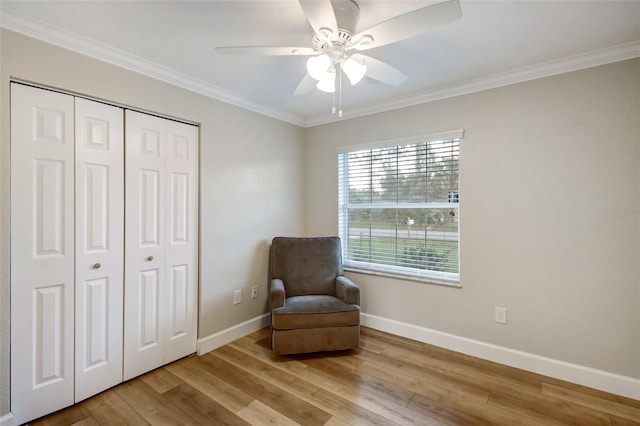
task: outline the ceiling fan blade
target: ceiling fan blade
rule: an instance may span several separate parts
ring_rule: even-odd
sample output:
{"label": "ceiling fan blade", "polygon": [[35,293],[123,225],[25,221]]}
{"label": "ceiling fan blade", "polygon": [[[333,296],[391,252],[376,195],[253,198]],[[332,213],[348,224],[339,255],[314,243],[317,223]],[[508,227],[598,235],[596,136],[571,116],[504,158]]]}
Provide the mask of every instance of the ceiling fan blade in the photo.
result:
{"label": "ceiling fan blade", "polygon": [[306,47],[296,47],[274,46],[239,46],[237,47],[215,47],[216,53],[223,54],[250,55],[277,56],[286,56],[291,55],[298,56],[313,55],[321,53],[314,50],[314,49]]}
{"label": "ceiling fan blade", "polygon": [[[389,44],[419,35],[439,26],[445,25],[458,19],[462,16],[459,0],[449,0],[443,2],[416,10],[387,20],[362,31],[353,37],[355,48],[359,50],[365,50]],[[371,36],[374,41],[361,45],[357,45],[358,41],[365,35]]]}
{"label": "ceiling fan blade", "polygon": [[310,92],[316,86],[317,82],[316,80],[312,78],[309,74],[306,74],[304,78],[301,81],[296,88],[294,92],[294,96],[304,95]]}
{"label": "ceiling fan blade", "polygon": [[363,63],[367,66],[366,76],[370,78],[392,86],[398,86],[408,79],[407,75],[384,62],[366,55],[356,53],[350,57]]}
{"label": "ceiling fan blade", "polygon": [[320,28],[328,28],[336,35],[338,34],[336,18],[334,10],[330,0],[298,0],[303,10],[310,25],[317,34],[321,34]]}

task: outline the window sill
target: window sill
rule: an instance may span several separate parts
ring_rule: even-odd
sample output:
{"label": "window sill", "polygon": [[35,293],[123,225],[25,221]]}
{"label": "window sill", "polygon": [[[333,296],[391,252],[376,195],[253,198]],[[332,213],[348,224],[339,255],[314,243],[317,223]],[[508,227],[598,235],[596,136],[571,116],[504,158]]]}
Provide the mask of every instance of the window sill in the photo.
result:
{"label": "window sill", "polygon": [[349,266],[344,266],[344,270],[350,272],[367,275],[377,276],[417,282],[456,288],[463,288],[459,280],[449,280],[432,277],[425,277],[408,275],[360,268]]}

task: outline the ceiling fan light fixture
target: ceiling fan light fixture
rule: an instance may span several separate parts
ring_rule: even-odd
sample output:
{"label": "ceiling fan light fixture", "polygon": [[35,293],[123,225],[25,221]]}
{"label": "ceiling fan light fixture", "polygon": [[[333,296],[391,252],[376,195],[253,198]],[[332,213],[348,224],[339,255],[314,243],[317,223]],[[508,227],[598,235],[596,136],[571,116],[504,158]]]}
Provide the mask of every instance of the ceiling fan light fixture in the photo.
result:
{"label": "ceiling fan light fixture", "polygon": [[335,81],[336,79],[336,75],[335,71],[331,72],[326,72],[324,76],[319,81],[316,86],[320,90],[327,93],[334,93],[336,89]]}
{"label": "ceiling fan light fixture", "polygon": [[316,80],[322,80],[329,71],[332,64],[332,62],[328,55],[324,54],[318,55],[320,56],[310,57],[307,61],[307,70],[310,76]]}
{"label": "ceiling fan light fixture", "polygon": [[356,84],[363,78],[366,73],[367,69],[366,65],[350,57],[344,61],[342,69],[349,79],[352,86]]}

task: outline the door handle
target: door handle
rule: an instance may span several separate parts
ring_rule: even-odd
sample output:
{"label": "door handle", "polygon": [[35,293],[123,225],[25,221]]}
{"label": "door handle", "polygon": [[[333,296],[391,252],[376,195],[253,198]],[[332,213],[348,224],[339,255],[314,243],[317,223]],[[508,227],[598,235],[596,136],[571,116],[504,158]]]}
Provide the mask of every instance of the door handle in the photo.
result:
{"label": "door handle", "polygon": [[101,264],[100,263],[96,263],[92,266],[94,270],[95,269],[99,269],[101,268]]}
{"label": "door handle", "polygon": [[153,261],[154,259],[154,257],[153,256],[149,256],[144,260],[149,261]]}

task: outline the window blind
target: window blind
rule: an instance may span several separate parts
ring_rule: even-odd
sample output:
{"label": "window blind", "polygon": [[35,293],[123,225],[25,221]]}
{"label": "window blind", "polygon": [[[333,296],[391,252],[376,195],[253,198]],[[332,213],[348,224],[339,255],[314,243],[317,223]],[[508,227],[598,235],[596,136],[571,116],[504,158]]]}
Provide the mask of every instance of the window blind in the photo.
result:
{"label": "window blind", "polygon": [[343,244],[343,258],[346,266],[374,271],[450,281],[459,281],[459,152],[460,136],[443,139],[424,137],[425,141],[364,149],[344,150],[338,154],[339,186],[339,231]]}

